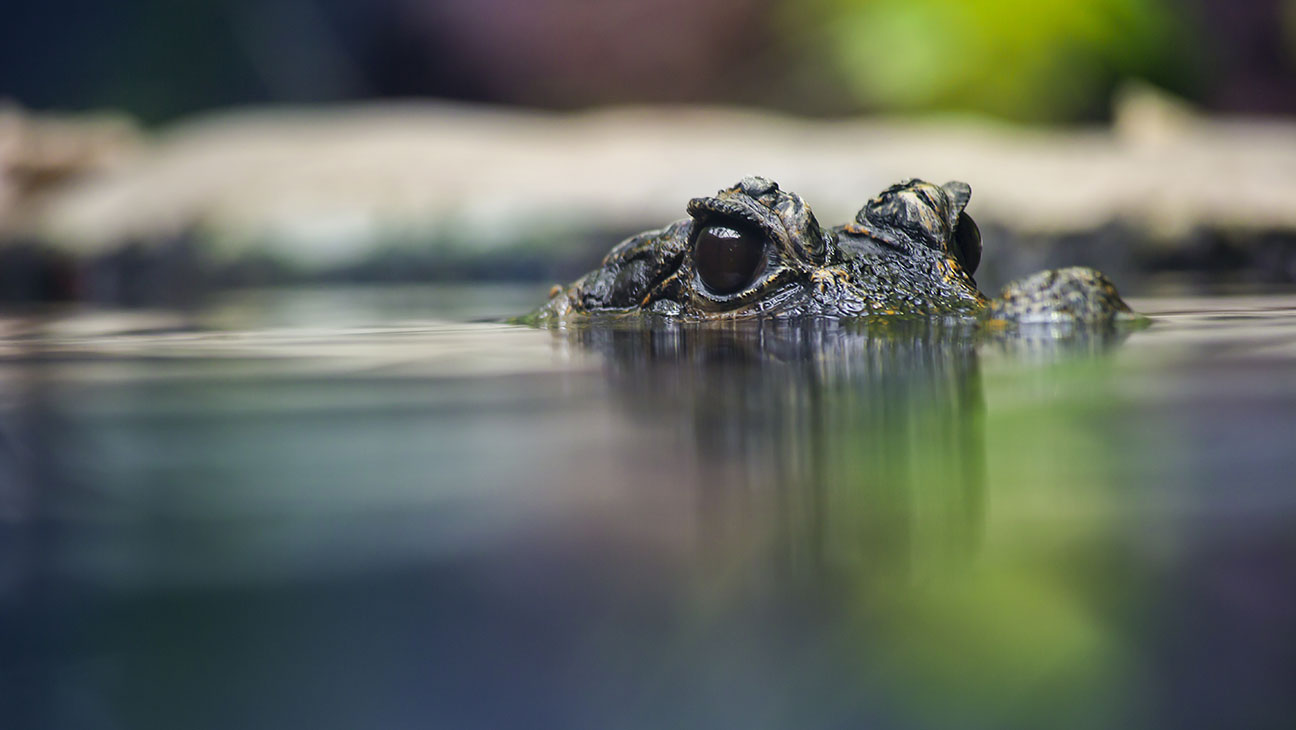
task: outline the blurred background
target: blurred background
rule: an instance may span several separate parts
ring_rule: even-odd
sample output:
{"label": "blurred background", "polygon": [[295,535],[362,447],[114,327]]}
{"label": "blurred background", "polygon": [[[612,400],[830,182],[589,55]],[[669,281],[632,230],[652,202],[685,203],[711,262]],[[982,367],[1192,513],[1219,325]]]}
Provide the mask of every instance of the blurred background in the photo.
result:
{"label": "blurred background", "polygon": [[1214,111],[1273,114],[1296,112],[1296,5],[1286,0],[1078,0],[1044,5],[1024,0],[696,0],[590,2],[586,0],[198,0],[181,5],[155,0],[108,2],[64,0],[9,11],[4,26],[0,83],[13,100],[37,110],[118,109],[152,125],[223,107],[271,103],[319,103],[423,97],[564,109],[626,103],[734,103],[810,115],[947,110],[980,112],[1015,120],[1063,123],[1109,119],[1111,94],[1123,79],[1140,78]]}
{"label": "blurred background", "polygon": [[[1296,455],[1296,0],[52,0],[3,5],[0,30],[0,728],[395,728],[1293,728],[1296,724]],[[685,203],[756,173],[804,196],[825,226],[844,222],[883,187],[907,177],[968,181],[986,249],[976,281],[989,294],[1011,277],[1070,262],[1103,268],[1152,324],[1146,328],[992,330],[938,320],[759,322],[744,326],[532,329],[498,322],[539,305],[550,285],[586,272],[623,236],[683,218]]]}
{"label": "blurred background", "polygon": [[0,28],[0,212],[4,297],[166,300],[214,286],[320,280],[566,279],[584,270],[618,237],[682,217],[683,202],[752,174],[767,175],[805,196],[825,223],[841,223],[880,188],[900,178],[964,179],[974,186],[973,212],[988,230],[985,287],[1046,264],[1091,263],[1122,273],[1138,290],[1147,273],[1178,282],[1288,282],[1296,278],[1296,125],[1296,2],[1285,0],[1080,0],[1044,4],[1022,0],[372,0],[59,1],[8,8]]}

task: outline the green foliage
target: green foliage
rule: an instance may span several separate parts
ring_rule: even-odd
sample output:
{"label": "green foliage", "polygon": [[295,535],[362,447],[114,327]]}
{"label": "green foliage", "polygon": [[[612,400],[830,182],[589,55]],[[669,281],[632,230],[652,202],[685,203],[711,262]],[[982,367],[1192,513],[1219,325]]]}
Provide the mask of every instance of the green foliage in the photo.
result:
{"label": "green foliage", "polygon": [[1062,0],[1053,3],[1034,0],[814,0],[809,4],[787,0],[789,28],[803,32],[800,38],[840,72],[851,92],[862,105],[887,110],[954,110],[983,112],[1014,119],[1052,121],[1092,117],[1104,113],[1113,87],[1123,78],[1137,77],[1182,92],[1191,86],[1198,66],[1186,22],[1159,0]]}

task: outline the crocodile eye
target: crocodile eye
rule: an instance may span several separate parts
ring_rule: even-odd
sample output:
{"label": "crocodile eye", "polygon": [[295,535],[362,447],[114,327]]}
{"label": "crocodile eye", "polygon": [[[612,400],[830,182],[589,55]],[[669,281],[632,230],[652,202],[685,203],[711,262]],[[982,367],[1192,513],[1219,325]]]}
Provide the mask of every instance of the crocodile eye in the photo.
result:
{"label": "crocodile eye", "polygon": [[979,228],[970,216],[964,212],[960,212],[954,233],[955,255],[966,272],[970,275],[974,273],[979,265],[982,249],[982,243]]}
{"label": "crocodile eye", "polygon": [[721,225],[713,225],[703,228],[697,235],[694,246],[693,256],[697,272],[705,286],[714,293],[724,295],[737,293],[751,284],[764,266],[764,244],[762,237]]}

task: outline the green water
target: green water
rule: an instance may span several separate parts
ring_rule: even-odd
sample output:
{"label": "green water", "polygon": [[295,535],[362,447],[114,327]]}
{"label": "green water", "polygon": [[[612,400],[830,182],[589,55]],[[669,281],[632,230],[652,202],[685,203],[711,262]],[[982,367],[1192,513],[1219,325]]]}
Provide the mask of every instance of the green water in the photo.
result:
{"label": "green water", "polygon": [[498,287],[245,293],[191,314],[73,310],[0,318],[0,726],[24,728],[443,727],[862,727],[929,728],[1290,727],[1296,713],[1296,297],[1155,298],[1133,302],[1155,322],[1141,332],[986,338],[964,325],[925,323],[542,331],[482,321],[524,311],[543,291]]}

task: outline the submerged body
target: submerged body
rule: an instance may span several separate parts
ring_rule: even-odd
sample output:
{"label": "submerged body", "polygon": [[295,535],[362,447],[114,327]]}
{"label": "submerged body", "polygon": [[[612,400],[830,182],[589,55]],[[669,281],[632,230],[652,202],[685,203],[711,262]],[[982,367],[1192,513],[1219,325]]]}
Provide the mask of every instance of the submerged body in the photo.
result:
{"label": "submerged body", "polygon": [[1008,322],[1105,322],[1131,313],[1104,275],[1083,267],[1047,271],[1008,285],[998,299],[988,299],[977,289],[973,276],[980,259],[981,241],[976,225],[965,211],[971,188],[960,181],[937,186],[917,179],[894,185],[864,205],[853,222],[824,231],[805,202],[765,178],[749,177],[712,197],[693,198],[686,208],[691,217],[630,238],[615,246],[598,268],[565,287],[556,287],[547,303],[524,320],[537,324],[565,323],[600,316],[654,315],[689,321],[723,320],[765,317],[848,317],[902,315],[956,315]]}

